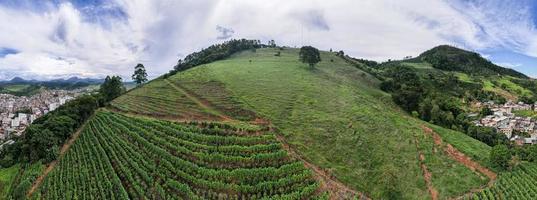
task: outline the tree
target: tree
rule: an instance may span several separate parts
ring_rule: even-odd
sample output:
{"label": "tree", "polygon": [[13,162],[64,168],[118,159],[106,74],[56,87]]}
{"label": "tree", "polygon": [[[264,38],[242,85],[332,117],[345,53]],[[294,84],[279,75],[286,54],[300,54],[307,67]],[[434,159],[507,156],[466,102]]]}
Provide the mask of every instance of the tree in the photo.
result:
{"label": "tree", "polygon": [[305,46],[301,48],[299,54],[299,58],[301,62],[309,64],[310,67],[313,68],[315,64],[321,61],[320,54],[319,50],[311,46]]}
{"label": "tree", "polygon": [[102,94],[105,101],[108,102],[119,96],[125,91],[125,87],[124,87],[122,82],[122,78],[118,76],[107,76],[104,81],[101,85],[99,91]]}
{"label": "tree", "polygon": [[537,162],[537,145],[530,145],[532,146],[528,147],[528,152],[527,159],[528,161]]}
{"label": "tree", "polygon": [[276,47],[276,44],[274,40],[269,40],[268,42],[268,46],[271,47]]}
{"label": "tree", "polygon": [[502,144],[503,145],[497,145],[493,147],[490,153],[490,160],[493,165],[502,169],[507,169],[509,166],[511,159],[511,154],[507,146]]}
{"label": "tree", "polygon": [[485,116],[494,114],[494,112],[487,106],[486,106],[482,108],[481,113],[480,111],[481,116]]}
{"label": "tree", "polygon": [[[136,83],[137,85],[141,85],[143,83],[147,81],[147,74],[145,68],[143,64],[140,63],[135,66],[134,75],[133,73],[132,78]],[[180,59],[179,62],[181,61]]]}

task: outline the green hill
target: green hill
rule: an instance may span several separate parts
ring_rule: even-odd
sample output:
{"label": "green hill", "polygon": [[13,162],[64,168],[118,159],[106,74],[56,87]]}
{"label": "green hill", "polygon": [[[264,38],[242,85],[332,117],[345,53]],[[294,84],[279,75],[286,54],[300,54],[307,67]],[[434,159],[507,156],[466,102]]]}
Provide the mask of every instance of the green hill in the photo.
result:
{"label": "green hill", "polygon": [[[279,49],[260,49],[255,52],[245,51],[234,55],[228,59],[199,66],[163,80],[158,80],[131,92],[115,101],[113,105],[119,109],[134,112],[152,110],[133,105],[133,109],[122,108],[124,98],[136,102],[135,98],[126,98],[137,93],[150,94],[142,91],[168,84],[168,89],[158,90],[161,95],[176,95],[181,93],[164,92],[173,88],[179,88],[182,92],[203,98],[209,104],[219,106],[224,102],[253,111],[262,118],[270,120],[289,145],[308,161],[322,168],[342,182],[354,189],[374,198],[401,197],[407,199],[415,199],[430,195],[418,157],[420,153],[426,156],[424,164],[432,166],[428,169],[433,173],[432,186],[439,191],[439,196],[444,198],[456,196],[486,183],[486,178],[473,172],[441,151],[433,151],[434,143],[432,137],[426,137],[421,126],[425,124],[408,116],[392,103],[389,95],[377,89],[380,81],[368,74],[354,67],[332,53],[322,52],[322,61],[313,71],[298,61],[298,49],[284,49],[279,56],[273,56]],[[486,149],[485,145],[462,134],[454,136],[454,142],[461,141],[467,145],[481,145]],[[173,113],[163,118],[184,119],[173,114],[185,110],[185,106],[173,107],[165,103],[162,107]],[[470,148],[465,148],[460,150],[478,157],[486,163],[484,156]],[[220,112],[232,116],[225,108],[219,108]],[[139,100],[139,105],[150,105],[144,100]],[[201,112],[211,114],[200,107],[195,113]],[[180,104],[192,104],[191,100],[187,99]],[[164,113],[156,109],[154,113]]]}
{"label": "green hill", "polygon": [[537,84],[531,79],[525,75],[515,70],[498,66],[483,58],[478,53],[472,52],[446,45],[442,45],[431,49],[419,55],[418,57],[410,59],[385,63],[384,65],[398,64],[411,67],[421,74],[424,79],[430,79],[428,82],[430,85],[437,86],[436,90],[453,89],[444,87],[445,82],[440,82],[432,79],[458,79],[456,83],[450,83],[457,88],[462,90],[453,92],[453,96],[459,97],[473,95],[471,98],[467,98],[467,100],[500,99],[506,100],[534,102],[536,100]]}
{"label": "green hill", "polygon": [[[298,199],[327,198],[344,199],[365,196],[376,199],[444,199],[457,197],[487,184],[494,174],[487,169],[489,146],[458,132],[431,125],[408,115],[392,102],[391,95],[380,90],[381,81],[333,53],[321,52],[322,61],[313,69],[298,61],[298,49],[261,48],[254,51],[243,51],[223,60],[197,66],[170,76],[162,77],[133,90],[114,100],[108,109],[99,111],[86,125],[80,137],[50,173],[33,197],[49,199],[59,199],[97,195],[104,198],[151,198],[160,197],[196,199],[245,198]],[[110,187],[115,188],[115,194],[102,189]]]}
{"label": "green hill", "polygon": [[492,75],[506,75],[521,78],[528,78],[527,76],[512,69],[501,67],[494,64],[482,57],[477,53],[464,50],[454,47],[446,45],[441,45],[422,53],[417,59],[431,63],[434,68],[443,70],[464,72],[469,74]]}

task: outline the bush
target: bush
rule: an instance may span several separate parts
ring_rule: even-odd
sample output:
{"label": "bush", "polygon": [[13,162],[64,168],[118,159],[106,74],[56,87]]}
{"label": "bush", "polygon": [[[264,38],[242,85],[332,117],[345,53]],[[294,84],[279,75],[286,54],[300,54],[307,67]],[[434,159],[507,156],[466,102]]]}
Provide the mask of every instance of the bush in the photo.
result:
{"label": "bush", "polygon": [[26,199],[26,195],[27,191],[31,188],[32,184],[29,180],[24,180],[14,189],[13,194],[13,198],[16,200],[22,200]]}

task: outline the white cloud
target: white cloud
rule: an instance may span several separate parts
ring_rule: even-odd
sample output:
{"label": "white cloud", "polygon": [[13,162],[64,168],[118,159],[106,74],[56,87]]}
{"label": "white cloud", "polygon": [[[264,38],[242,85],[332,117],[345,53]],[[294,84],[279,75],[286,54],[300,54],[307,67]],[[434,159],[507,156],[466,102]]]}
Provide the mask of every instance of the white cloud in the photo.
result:
{"label": "white cloud", "polygon": [[[178,58],[217,42],[218,31],[215,26],[230,27],[234,30],[233,38],[275,39],[278,44],[293,46],[312,45],[325,49],[343,50],[353,56],[379,60],[396,59],[410,55],[414,56],[436,45],[450,44],[478,50],[501,47],[508,48],[530,55],[537,56],[537,35],[526,10],[515,4],[499,5],[484,1],[479,4],[456,3],[450,1],[409,0],[404,2],[389,0],[370,0],[294,1],[277,0],[269,1],[256,0],[188,1],[162,0],[117,0],[107,2],[106,5],[78,8],[68,3],[47,6],[43,11],[0,6],[0,47],[14,48],[21,53],[0,58],[0,78],[17,75],[29,77],[49,78],[68,75],[99,76],[110,74],[119,74],[126,78],[131,72],[134,65],[139,62],[144,63],[150,75],[154,77],[170,70]],[[85,13],[88,9],[95,13],[95,9],[107,9],[112,10],[117,7],[124,12],[125,17],[116,18],[111,15],[106,19],[89,20]]]}

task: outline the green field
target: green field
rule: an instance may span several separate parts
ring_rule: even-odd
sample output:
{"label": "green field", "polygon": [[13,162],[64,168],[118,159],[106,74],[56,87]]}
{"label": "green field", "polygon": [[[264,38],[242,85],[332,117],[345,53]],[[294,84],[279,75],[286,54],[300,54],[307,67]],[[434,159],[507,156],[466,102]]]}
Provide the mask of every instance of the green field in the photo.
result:
{"label": "green field", "polygon": [[23,90],[29,87],[31,85],[25,84],[15,84],[13,85],[9,85],[4,87],[4,89],[5,89],[12,92],[18,92]]}
{"label": "green field", "polygon": [[416,68],[417,69],[433,69],[432,65],[430,63],[424,62],[401,62],[402,65],[404,65]]}
{"label": "green field", "polygon": [[87,124],[80,137],[56,167],[47,177],[39,192],[34,194],[34,198],[45,199],[251,199],[308,199],[325,198],[315,193],[319,187],[310,170],[306,169],[303,163],[290,157],[271,132],[260,135],[241,135],[231,127],[220,124],[205,124],[206,128],[201,128],[197,125],[188,125],[144,118],[135,118],[101,110]]}
{"label": "green field", "polygon": [[[168,78],[174,83],[189,82],[218,82],[224,85],[238,101],[265,118],[269,119],[281,132],[289,143],[311,162],[329,171],[345,184],[374,198],[385,198],[395,194],[406,199],[419,199],[429,195],[418,162],[416,145],[412,142],[415,135],[423,135],[419,121],[406,116],[393,104],[389,95],[377,89],[379,81],[346,63],[334,55],[326,52],[322,52],[322,61],[314,69],[310,69],[304,64],[298,62],[298,49],[287,49],[281,52],[281,57],[274,56],[276,49],[261,49],[256,52],[242,52],[229,59],[200,66]],[[434,165],[437,181],[433,181],[443,197],[457,195],[479,186],[484,182],[467,168],[440,164],[452,162],[449,158],[441,154],[436,154],[429,164]],[[465,140],[460,143],[474,143],[476,140]]]}

